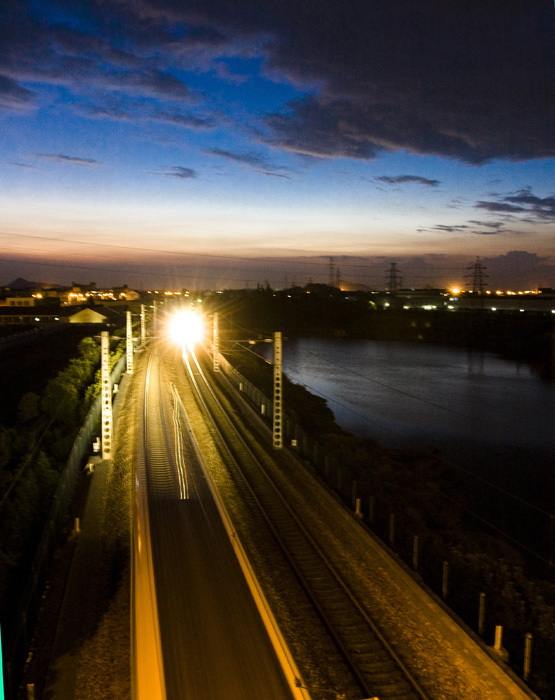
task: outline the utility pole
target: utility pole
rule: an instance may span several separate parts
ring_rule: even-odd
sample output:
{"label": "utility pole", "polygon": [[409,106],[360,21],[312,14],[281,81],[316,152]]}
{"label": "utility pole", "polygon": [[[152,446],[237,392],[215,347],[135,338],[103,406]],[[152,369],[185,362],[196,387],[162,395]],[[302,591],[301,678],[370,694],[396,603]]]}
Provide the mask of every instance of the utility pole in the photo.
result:
{"label": "utility pole", "polygon": [[112,396],[110,370],[110,341],[108,331],[101,331],[101,400],[102,404],[101,411],[102,458],[104,460],[111,458],[112,444]]}
{"label": "utility pole", "polygon": [[140,328],[141,330],[141,346],[145,347],[146,341],[146,322],[145,305],[141,304]]}
{"label": "utility pole", "polygon": [[128,310],[126,313],[126,370],[129,375],[133,372],[133,345],[132,322],[132,318],[131,311]]}
{"label": "utility pole", "polygon": [[213,348],[212,346],[213,353],[213,372],[219,372],[219,337],[218,318],[218,314],[219,313],[215,312],[213,318]]}
{"label": "utility pole", "polygon": [[282,414],[282,335],[280,331],[274,332],[274,355],[273,386],[273,443],[274,449],[283,449]]}

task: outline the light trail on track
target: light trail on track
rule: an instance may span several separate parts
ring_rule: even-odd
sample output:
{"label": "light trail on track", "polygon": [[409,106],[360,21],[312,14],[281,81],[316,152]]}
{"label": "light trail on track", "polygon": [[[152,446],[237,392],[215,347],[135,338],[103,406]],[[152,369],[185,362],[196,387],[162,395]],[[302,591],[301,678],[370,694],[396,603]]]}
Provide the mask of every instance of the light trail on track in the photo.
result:
{"label": "light trail on track", "polygon": [[145,440],[149,490],[149,514],[159,622],[167,700],[259,700],[291,700],[291,693],[217,510],[176,388],[168,378],[169,355],[155,349],[151,351],[144,410],[146,436]]}

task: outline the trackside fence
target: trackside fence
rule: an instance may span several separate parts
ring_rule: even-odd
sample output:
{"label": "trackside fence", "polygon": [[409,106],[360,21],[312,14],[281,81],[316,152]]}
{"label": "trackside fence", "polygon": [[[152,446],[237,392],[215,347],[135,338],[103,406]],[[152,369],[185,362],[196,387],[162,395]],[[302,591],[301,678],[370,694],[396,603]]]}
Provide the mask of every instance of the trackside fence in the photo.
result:
{"label": "trackside fence", "polygon": [[[466,622],[470,631],[490,645],[501,661],[509,662],[512,670],[523,679],[534,684],[533,661],[543,666],[552,650],[549,642],[539,630],[535,632],[512,629],[510,623],[504,624],[504,612],[495,602],[495,590],[486,593],[477,586],[472,584],[470,572],[465,572],[460,560],[438,544],[432,536],[415,528],[413,519],[400,509],[395,513],[383,498],[377,497],[370,480],[359,482],[353,469],[343,459],[340,463],[288,416],[285,408],[282,417],[284,444],[298,454],[304,464],[311,465],[312,470],[373,533],[377,535],[396,557],[435,593],[438,598]],[[229,380],[266,421],[272,422],[273,402],[233,368],[224,357],[220,356],[219,367]],[[546,700],[555,700],[555,689],[545,695]]]}
{"label": "trackside fence", "polygon": [[[78,434],[58,483],[49,515],[33,561],[29,576],[10,627],[2,628],[4,665],[5,695],[7,700],[15,700],[24,666],[29,653],[32,634],[37,621],[42,596],[50,572],[54,554],[67,520],[69,508],[79,476],[86,460],[90,454],[92,440],[98,430],[101,408],[100,394],[94,401]],[[126,358],[124,354],[117,362],[111,373],[112,384],[117,382],[125,369]]]}

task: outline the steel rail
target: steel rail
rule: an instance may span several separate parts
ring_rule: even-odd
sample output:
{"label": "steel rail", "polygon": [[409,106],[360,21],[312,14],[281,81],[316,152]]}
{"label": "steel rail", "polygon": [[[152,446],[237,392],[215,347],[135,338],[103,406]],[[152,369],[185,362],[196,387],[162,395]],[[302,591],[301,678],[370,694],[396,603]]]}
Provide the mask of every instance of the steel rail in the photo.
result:
{"label": "steel rail", "polygon": [[[180,433],[175,405],[173,407],[171,422],[167,420],[167,407],[164,400],[165,394],[162,388],[159,363],[154,363],[155,352],[151,352],[147,372],[147,377],[145,386],[144,423],[144,436],[145,456],[150,497],[156,497],[175,496],[176,483],[181,498],[186,497],[186,483],[183,475],[181,447],[181,441],[176,438]],[[169,425],[173,426],[172,435],[169,434]],[[173,460],[169,459],[173,454]]]}
{"label": "steel rail", "polygon": [[201,409],[212,425],[216,434],[231,458],[232,466],[237,469],[290,563],[309,595],[362,690],[369,696],[384,698],[393,697],[397,700],[428,700],[428,696],[351,591],[346,583],[292,509],[267,470],[243,437],[231,415],[225,410],[195,356],[193,367],[185,354],[185,364],[190,382],[195,391]]}

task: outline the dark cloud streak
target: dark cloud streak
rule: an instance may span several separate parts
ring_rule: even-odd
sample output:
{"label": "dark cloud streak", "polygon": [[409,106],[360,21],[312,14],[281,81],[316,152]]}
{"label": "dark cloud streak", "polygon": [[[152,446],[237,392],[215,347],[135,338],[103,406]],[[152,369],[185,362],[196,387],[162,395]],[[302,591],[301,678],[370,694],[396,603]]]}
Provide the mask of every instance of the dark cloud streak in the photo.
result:
{"label": "dark cloud streak", "polygon": [[228,150],[212,148],[203,150],[208,155],[225,159],[250,168],[253,168],[262,174],[270,176],[284,177],[290,179],[286,172],[285,168],[278,166],[273,166],[263,154],[236,153]]}
{"label": "dark cloud streak", "polygon": [[0,74],[0,109],[20,110],[29,108],[35,99],[36,94],[19,85],[9,77]]}
{"label": "dark cloud streak", "polygon": [[479,201],[475,206],[477,208],[496,213],[502,213],[517,216],[524,221],[538,223],[555,223],[555,196],[553,195],[542,198],[533,194],[530,187],[526,187],[514,193],[500,197],[495,201]]}
{"label": "dark cloud streak", "polygon": [[440,183],[440,181],[435,179],[429,179],[421,176],[407,175],[403,175],[399,176],[385,176],[375,177],[376,180],[390,185],[411,184],[413,183],[422,185],[428,187],[437,187]]}
{"label": "dark cloud streak", "polygon": [[187,167],[179,166],[174,166],[167,169],[162,169],[154,173],[160,175],[184,180],[189,179],[195,179],[198,177],[198,173],[193,169]]}
{"label": "dark cloud streak", "polygon": [[57,163],[74,165],[84,167],[95,167],[101,164],[100,162],[94,159],[84,158],[59,154],[40,154],[36,153],[34,154],[29,154],[34,158]]}

